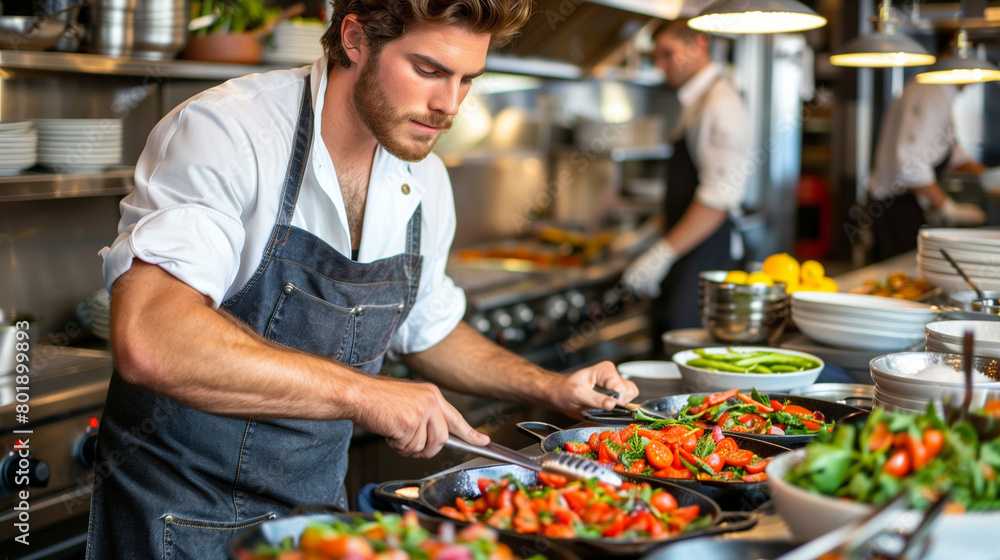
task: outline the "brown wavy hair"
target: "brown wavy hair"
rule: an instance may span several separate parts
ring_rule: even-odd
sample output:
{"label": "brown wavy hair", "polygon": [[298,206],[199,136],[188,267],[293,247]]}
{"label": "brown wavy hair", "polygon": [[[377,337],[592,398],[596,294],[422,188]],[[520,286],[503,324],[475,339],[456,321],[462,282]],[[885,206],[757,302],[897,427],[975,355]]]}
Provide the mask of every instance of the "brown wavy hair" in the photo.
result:
{"label": "brown wavy hair", "polygon": [[508,43],[516,36],[518,29],[526,23],[531,13],[532,0],[333,0],[333,5],[330,24],[321,40],[330,66],[338,64],[348,69],[351,64],[341,40],[341,26],[346,15],[355,13],[364,30],[366,44],[376,53],[380,52],[384,45],[404,35],[408,30],[425,23],[453,25],[461,26],[473,32],[491,34],[490,49],[497,48]]}

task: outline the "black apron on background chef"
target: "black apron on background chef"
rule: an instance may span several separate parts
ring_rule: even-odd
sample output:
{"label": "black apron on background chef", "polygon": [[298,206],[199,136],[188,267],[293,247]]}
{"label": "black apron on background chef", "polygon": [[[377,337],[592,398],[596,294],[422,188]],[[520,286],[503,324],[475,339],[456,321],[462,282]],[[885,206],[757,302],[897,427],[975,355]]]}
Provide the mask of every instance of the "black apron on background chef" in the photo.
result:
{"label": "black apron on background chef", "polygon": [[[95,483],[88,554],[89,558],[216,558],[237,533],[266,519],[289,513],[290,506],[315,503],[347,504],[343,483],[347,468],[347,451],[352,432],[352,422],[286,419],[246,420],[205,413],[124,381],[117,373],[113,376],[99,436],[97,464],[106,465],[114,472]],[[421,268],[420,239],[421,208],[419,204],[408,222],[405,253],[366,264],[353,261],[311,233],[290,225],[297,203],[314,127],[308,75],[285,181],[280,193],[281,206],[268,246],[255,273],[245,288],[220,306],[261,335],[280,345],[336,359],[372,375],[378,373],[395,328],[404,321],[416,297]],[[200,521],[235,508],[241,521],[230,523]],[[102,452],[109,449],[129,451],[128,460],[116,461]],[[162,520],[163,534],[148,534],[151,519]],[[107,526],[109,511],[116,514],[113,526]]]}
{"label": "black apron on background chef", "polygon": [[986,215],[982,208],[972,204],[955,202],[937,183],[942,173],[949,170],[979,175],[984,168],[969,156],[955,138],[952,107],[959,88],[954,85],[924,84],[911,81],[905,85],[902,95],[891,102],[882,121],[868,192],[868,203],[864,219],[871,224],[874,260],[879,261],[916,249],[919,229],[928,223],[950,226],[976,226],[985,223]]}
{"label": "black apron on background chef", "polygon": [[668,84],[676,89],[683,108],[680,122],[671,138],[673,150],[668,166],[663,214],[666,235],[629,265],[623,275],[622,282],[639,296],[656,298],[651,314],[653,357],[663,357],[661,334],[670,330],[701,326],[698,302],[698,275],[704,270],[734,270],[742,258],[742,243],[730,218],[731,213],[739,210],[745,186],[747,170],[742,168],[747,159],[748,139],[748,119],[739,94],[723,75],[723,69],[711,61],[708,51],[708,36],[689,29],[684,19],[666,23],[654,32],[655,54],[658,66],[666,73]]}

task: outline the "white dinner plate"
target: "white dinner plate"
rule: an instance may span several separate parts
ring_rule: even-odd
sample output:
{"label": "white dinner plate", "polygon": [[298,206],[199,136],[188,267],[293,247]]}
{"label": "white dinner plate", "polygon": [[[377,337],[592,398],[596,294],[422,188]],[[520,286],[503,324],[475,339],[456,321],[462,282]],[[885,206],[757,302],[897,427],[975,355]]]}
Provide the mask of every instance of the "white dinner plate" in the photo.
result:
{"label": "white dinner plate", "polygon": [[827,322],[815,322],[807,320],[795,321],[800,331],[814,341],[834,347],[854,350],[897,351],[912,347],[922,342],[924,337],[913,335],[900,336],[893,333],[875,330],[846,327],[831,324]]}

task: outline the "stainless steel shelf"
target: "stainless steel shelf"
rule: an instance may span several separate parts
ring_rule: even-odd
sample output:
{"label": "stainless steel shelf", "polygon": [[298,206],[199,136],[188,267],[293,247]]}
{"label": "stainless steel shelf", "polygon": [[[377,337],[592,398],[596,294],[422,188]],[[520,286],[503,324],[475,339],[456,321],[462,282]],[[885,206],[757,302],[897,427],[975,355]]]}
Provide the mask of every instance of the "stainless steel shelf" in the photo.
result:
{"label": "stainless steel shelf", "polygon": [[0,202],[69,198],[112,195],[126,195],[134,189],[134,167],[121,167],[99,173],[60,174],[31,172],[13,177],[0,177]]}
{"label": "stainless steel shelf", "polygon": [[159,79],[190,79],[225,80],[252,73],[268,71],[273,69],[294,67],[294,65],[249,65],[214,63],[183,60],[168,60],[158,61],[124,57],[113,57],[93,54],[29,51],[0,50],[0,68],[48,71],[127,76],[150,76]]}

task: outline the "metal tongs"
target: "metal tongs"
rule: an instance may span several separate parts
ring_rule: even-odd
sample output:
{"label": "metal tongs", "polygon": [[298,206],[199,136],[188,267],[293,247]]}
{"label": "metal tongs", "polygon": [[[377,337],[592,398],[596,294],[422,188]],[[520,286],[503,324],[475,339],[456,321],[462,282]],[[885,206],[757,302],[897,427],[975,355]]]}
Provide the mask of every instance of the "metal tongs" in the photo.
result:
{"label": "metal tongs", "polygon": [[573,480],[585,480],[594,478],[617,487],[621,486],[623,481],[616,472],[593,461],[569,454],[563,453],[548,453],[536,458],[531,457],[501,445],[491,442],[485,446],[473,445],[451,434],[445,446],[458,450],[488,458],[512,464],[538,472],[547,472],[561,475]]}
{"label": "metal tongs", "polygon": [[776,560],[815,560],[820,557],[841,560],[849,560],[856,557],[857,552],[875,547],[879,557],[889,560],[914,560],[920,556],[907,556],[912,553],[923,554],[916,547],[922,544],[950,496],[947,491],[937,498],[924,513],[917,527],[907,535],[902,535],[893,531],[893,527],[907,511],[908,493],[904,490],[892,500],[877,509],[862,521],[833,530],[775,559]]}

